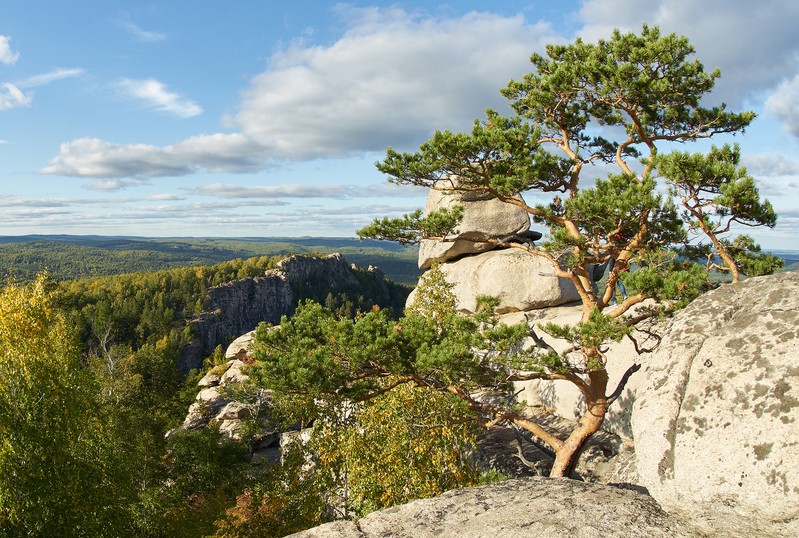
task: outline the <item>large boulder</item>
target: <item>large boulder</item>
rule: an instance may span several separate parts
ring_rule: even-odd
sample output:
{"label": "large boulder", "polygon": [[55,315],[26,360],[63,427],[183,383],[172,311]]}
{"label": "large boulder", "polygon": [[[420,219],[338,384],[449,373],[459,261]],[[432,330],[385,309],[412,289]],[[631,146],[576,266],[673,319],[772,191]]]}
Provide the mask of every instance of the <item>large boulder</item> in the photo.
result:
{"label": "large boulder", "polygon": [[[484,252],[495,248],[495,244],[480,242],[490,239],[502,238],[529,231],[530,222],[529,214],[520,207],[500,201],[488,194],[475,192],[462,193],[430,189],[425,207],[425,215],[441,209],[450,209],[457,205],[462,205],[464,209],[463,219],[458,227],[457,232],[447,237],[445,241],[425,240],[421,242],[418,261],[420,269],[427,269],[435,262],[445,262],[469,254]],[[521,196],[516,196],[518,200],[522,201]],[[443,187],[445,183],[438,183]]]}
{"label": "large boulder", "polygon": [[[446,280],[454,285],[453,292],[458,300],[458,309],[463,312],[472,313],[476,311],[478,295],[488,295],[498,297],[501,302],[496,311],[500,314],[519,311],[526,311],[559,305],[579,300],[579,296],[573,284],[568,280],[556,277],[552,266],[543,258],[518,249],[502,249],[471,256],[440,265]],[[411,293],[407,304],[412,304],[415,294]]]}
{"label": "large boulder", "polygon": [[693,519],[706,522],[709,533],[732,527],[739,536],[799,536],[799,333],[799,272],[790,272],[721,287],[697,299],[673,319],[664,336],[662,345],[644,368],[648,386],[635,400],[632,421],[638,469],[642,482],[665,509],[683,512]]}
{"label": "large boulder", "polygon": [[535,477],[501,482],[486,486],[453,490],[431,499],[425,499],[371,513],[358,521],[339,521],[291,535],[295,538],[416,538],[436,537],[481,538],[487,537],[520,538],[524,537],[559,538],[570,536],[585,538],[645,537],[690,537],[698,535],[664,512],[651,497],[634,491],[564,479]]}

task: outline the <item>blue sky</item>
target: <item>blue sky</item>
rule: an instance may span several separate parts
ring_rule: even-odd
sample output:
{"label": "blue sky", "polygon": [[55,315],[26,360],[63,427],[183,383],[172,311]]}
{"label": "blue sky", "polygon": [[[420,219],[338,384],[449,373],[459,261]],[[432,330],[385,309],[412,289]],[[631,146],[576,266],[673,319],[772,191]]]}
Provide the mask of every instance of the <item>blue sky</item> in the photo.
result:
{"label": "blue sky", "polygon": [[290,2],[182,0],[155,3],[88,1],[15,2],[3,7],[0,34],[0,236],[39,233],[166,236],[350,236],[377,216],[402,214],[423,205],[426,192],[389,185],[374,166],[388,146],[413,150],[437,129],[466,130],[486,107],[509,110],[498,90],[530,70],[529,55],[550,43],[607,37],[614,27],[638,32],[643,21],[689,37],[706,67],[720,66],[723,75],[710,99],[737,110],[751,109],[759,115],[745,135],[717,141],[741,143],[747,167],[781,216],[777,229],[751,231],[766,249],[799,249],[799,31],[799,2],[788,0],[648,0],[516,1],[494,2]]}

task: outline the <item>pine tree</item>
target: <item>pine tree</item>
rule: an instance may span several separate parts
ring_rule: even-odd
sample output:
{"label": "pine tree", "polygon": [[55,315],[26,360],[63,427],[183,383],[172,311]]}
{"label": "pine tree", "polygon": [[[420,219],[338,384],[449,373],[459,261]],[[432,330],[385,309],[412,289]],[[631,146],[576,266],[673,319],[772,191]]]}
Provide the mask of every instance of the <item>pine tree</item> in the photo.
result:
{"label": "pine tree", "polygon": [[[680,181],[657,156],[660,147],[741,132],[754,118],[753,112],[729,113],[724,105],[708,108],[700,104],[721,73],[705,70],[687,39],[644,25],[640,34],[615,32],[609,40],[547,46],[546,55],[532,54],[534,71],[502,90],[515,113],[507,118],[492,110],[467,133],[437,132],[414,153],[402,153],[389,148],[378,169],[388,175],[391,182],[453,192],[476,192],[524,209],[535,223],[548,227],[548,239],[542,247],[515,240],[493,240],[497,248],[520,249],[551,264],[554,275],[573,284],[582,302],[582,320],[575,326],[547,326],[546,331],[571,343],[568,352],[558,353],[546,346],[525,348],[517,344],[529,335],[541,345],[544,340],[525,325],[508,327],[498,323],[487,298],[483,310],[471,318],[454,316],[439,324],[411,312],[395,324],[378,312],[344,323],[314,305],[307,306],[277,331],[261,335],[262,359],[271,371],[266,381],[279,390],[345,396],[353,401],[366,401],[407,382],[454,396],[486,426],[504,422],[524,428],[548,444],[556,455],[551,476],[570,476],[587,441],[601,426],[608,409],[639,365],[632,365],[615,388],[609,387],[607,343],[622,339],[642,317],[664,314],[683,306],[707,288],[706,272],[697,264],[676,254],[694,220],[679,212],[676,203],[659,188],[658,180]],[[569,435],[562,439],[514,404],[513,382],[535,379],[569,381],[581,392],[586,409]],[[430,239],[443,240],[457,229],[463,207],[423,215],[420,210],[400,218],[381,218],[359,232],[360,236],[409,243]],[[593,286],[592,267],[614,260],[604,290]],[[762,223],[768,224],[770,207],[749,190],[746,211],[734,209],[743,219],[750,207],[762,209]],[[591,173],[591,164],[615,165],[617,171],[597,180]],[[630,292],[623,302],[612,306],[614,291],[621,278]],[[530,206],[517,195],[529,192],[551,201]],[[717,202],[731,211],[735,203],[721,193]],[[714,181],[702,171],[697,177],[703,186]],[[489,401],[474,396],[480,392],[494,395]],[[395,381],[381,385],[376,382],[390,377]],[[641,307],[646,299],[656,306]]]}

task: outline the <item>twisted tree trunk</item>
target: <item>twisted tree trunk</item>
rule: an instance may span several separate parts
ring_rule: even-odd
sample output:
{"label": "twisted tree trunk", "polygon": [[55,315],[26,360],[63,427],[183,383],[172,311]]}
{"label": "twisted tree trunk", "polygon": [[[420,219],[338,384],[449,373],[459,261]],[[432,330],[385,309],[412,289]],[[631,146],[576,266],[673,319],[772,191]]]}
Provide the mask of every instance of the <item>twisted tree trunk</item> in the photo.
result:
{"label": "twisted tree trunk", "polygon": [[550,474],[551,477],[572,477],[581,453],[590,439],[602,426],[609,404],[606,394],[608,379],[607,371],[603,369],[589,371],[588,391],[586,395],[587,409],[580,418],[577,425],[570,435],[556,451],[556,458]]}

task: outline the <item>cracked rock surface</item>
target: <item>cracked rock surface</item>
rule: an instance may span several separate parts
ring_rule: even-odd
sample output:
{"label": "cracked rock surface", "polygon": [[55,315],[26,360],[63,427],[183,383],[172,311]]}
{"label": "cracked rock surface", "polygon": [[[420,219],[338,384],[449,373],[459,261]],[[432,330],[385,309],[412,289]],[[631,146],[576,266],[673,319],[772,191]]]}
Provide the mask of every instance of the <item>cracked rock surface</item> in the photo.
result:
{"label": "cracked rock surface", "polygon": [[701,537],[664,512],[651,497],[633,491],[564,479],[533,477],[506,481],[486,486],[453,490],[435,498],[420,500],[372,513],[357,521],[338,521],[292,535],[296,538],[408,538],[445,537],[472,538],[495,537],[512,538],[531,537],[548,538],[577,537],[581,538],[648,537]]}
{"label": "cracked rock surface", "polygon": [[735,285],[725,285],[700,297],[674,318],[664,335],[661,347],[649,361],[643,374],[647,379],[647,389],[641,391],[634,405],[632,421],[638,470],[643,484],[665,509],[682,514],[711,532],[726,536],[799,536],[799,271],[754,278]]}

